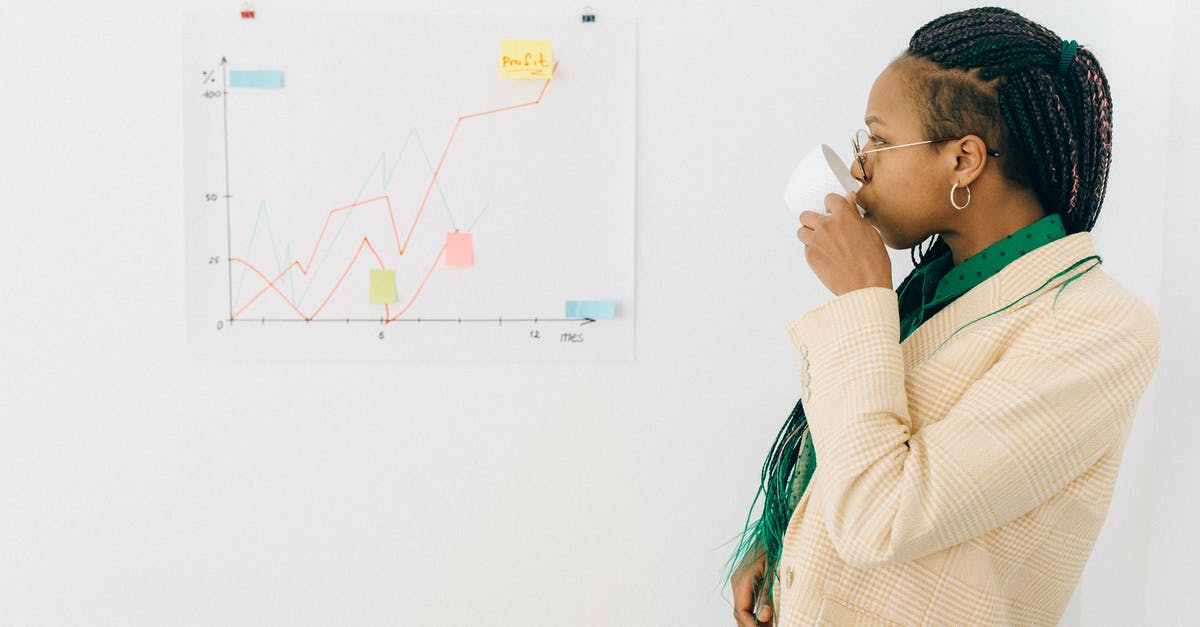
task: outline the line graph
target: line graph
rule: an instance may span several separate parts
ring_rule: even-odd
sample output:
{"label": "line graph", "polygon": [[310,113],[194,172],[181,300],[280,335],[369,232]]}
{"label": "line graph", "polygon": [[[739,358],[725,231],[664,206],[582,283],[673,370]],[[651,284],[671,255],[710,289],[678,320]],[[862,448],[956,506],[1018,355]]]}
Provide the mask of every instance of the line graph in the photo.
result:
{"label": "line graph", "polygon": [[[419,359],[606,359],[632,357],[633,21],[581,32],[571,21],[550,19],[299,16],[256,24],[253,31],[224,16],[185,16],[185,66],[201,74],[200,88],[184,85],[189,337],[197,353],[225,357]],[[555,42],[555,60],[548,79],[514,80],[495,76],[495,42],[531,28]],[[580,299],[617,303],[615,319],[563,316],[565,304]],[[230,72],[259,71],[283,78],[264,85],[230,86]],[[383,300],[366,296],[371,268],[398,287]],[[439,46],[441,65],[431,73],[412,51]],[[305,32],[325,32],[330,59],[307,46]],[[380,148],[380,138],[403,137],[395,154]],[[226,311],[214,319],[212,305],[219,288]],[[219,200],[226,211],[218,223],[210,207]],[[431,154],[423,137],[437,137],[438,151]],[[352,331],[362,325],[378,327],[367,333]],[[429,211],[436,197],[444,211]],[[617,105],[597,110],[599,101]]]}
{"label": "line graph", "polygon": [[[403,158],[411,142],[414,142],[428,168],[429,176],[434,175],[435,167],[428,154],[418,129],[414,127],[408,133],[389,169],[387,152],[380,153],[355,197],[353,203],[358,203],[364,192],[376,176],[380,177],[380,186],[385,189]],[[275,262],[275,272],[282,274],[288,264],[284,259],[292,259],[290,243],[285,245],[282,256],[279,251],[279,244],[272,230],[270,214],[265,200],[260,200],[248,241],[244,248],[245,252],[236,257],[249,258],[253,252],[261,226],[266,232],[266,236],[271,252],[271,260]],[[435,182],[435,187],[452,228],[456,231],[461,230],[458,221],[451,210],[441,186]],[[242,297],[246,276],[249,272],[249,267],[243,266],[234,287],[233,303],[243,303]],[[293,275],[289,275],[288,293],[293,304],[298,307],[302,306],[303,298],[296,295]],[[470,232],[489,207],[485,204],[466,227],[464,232]],[[268,273],[260,269],[263,274]]]}
{"label": "line graph", "polygon": [[[399,237],[393,208],[389,197],[385,195],[330,210],[323,225],[307,263],[302,265],[298,260],[293,260],[275,279],[268,279],[262,271],[246,260],[238,257],[229,257],[230,262],[243,264],[264,280],[267,284],[247,302],[229,316],[231,323],[264,294],[273,290],[303,319],[310,320],[316,317],[329,301],[356,262],[364,246],[369,248],[382,269],[386,267],[382,259],[368,238],[364,236],[350,263],[342,274],[334,288],[311,314],[304,314],[292,300],[276,287],[276,283],[294,267],[304,275],[308,275],[322,240],[335,213],[348,210],[361,205],[381,200],[385,201],[399,257],[404,255],[434,187],[439,173],[459,128],[464,120],[539,104],[552,79],[545,79],[536,100],[457,117],[455,125],[430,178],[425,194],[402,244]],[[392,317],[390,309],[385,303],[385,323],[390,323],[408,311],[420,293],[442,256],[443,246],[421,283],[405,306]],[[232,274],[230,274],[231,296],[232,301]]]}

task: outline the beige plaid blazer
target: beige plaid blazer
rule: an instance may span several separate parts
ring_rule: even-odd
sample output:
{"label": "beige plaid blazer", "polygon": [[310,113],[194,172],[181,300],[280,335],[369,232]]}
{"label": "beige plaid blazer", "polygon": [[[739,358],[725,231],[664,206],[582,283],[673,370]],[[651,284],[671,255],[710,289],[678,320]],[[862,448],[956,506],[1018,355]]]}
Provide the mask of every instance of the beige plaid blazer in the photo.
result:
{"label": "beige plaid blazer", "polygon": [[1139,399],[1150,381],[1160,350],[1155,313],[1097,266],[1059,291],[1068,278],[1096,261],[1056,279],[1007,310],[966,326],[951,338],[956,329],[1020,298],[1075,262],[1095,254],[1089,232],[1072,234],[1023,255],[937,313],[900,344],[897,293],[885,288],[864,288],[840,296],[788,324],[818,467],[793,513],[784,540],[774,595],[777,627],[803,625],[1055,625],[1064,611],[1106,516],[1126,439]]}

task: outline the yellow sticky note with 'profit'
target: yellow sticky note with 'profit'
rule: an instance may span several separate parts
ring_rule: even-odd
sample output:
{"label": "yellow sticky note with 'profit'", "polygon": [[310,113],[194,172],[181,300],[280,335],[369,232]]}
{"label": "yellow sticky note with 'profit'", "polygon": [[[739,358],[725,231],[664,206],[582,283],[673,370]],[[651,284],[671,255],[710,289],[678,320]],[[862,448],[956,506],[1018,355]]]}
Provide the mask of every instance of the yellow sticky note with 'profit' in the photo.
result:
{"label": "yellow sticky note with 'profit'", "polygon": [[550,77],[553,71],[554,62],[551,44],[551,40],[501,40],[500,49],[500,77],[545,79]]}

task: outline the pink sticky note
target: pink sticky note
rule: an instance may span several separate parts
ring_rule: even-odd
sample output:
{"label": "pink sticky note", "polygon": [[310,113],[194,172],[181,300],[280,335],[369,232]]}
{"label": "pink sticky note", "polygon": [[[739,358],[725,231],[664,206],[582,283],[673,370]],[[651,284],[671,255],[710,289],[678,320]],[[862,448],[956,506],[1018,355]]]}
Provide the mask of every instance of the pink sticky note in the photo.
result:
{"label": "pink sticky note", "polygon": [[472,234],[468,232],[453,231],[446,234],[445,258],[445,267],[473,267],[473,257]]}

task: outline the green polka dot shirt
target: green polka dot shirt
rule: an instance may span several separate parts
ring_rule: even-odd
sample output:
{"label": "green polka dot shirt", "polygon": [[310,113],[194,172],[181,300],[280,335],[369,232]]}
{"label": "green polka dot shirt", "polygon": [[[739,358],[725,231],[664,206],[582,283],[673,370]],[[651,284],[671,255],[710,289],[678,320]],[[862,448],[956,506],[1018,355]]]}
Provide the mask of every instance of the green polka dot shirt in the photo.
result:
{"label": "green polka dot shirt", "polygon": [[902,340],[942,308],[980,283],[994,275],[1014,260],[1041,246],[1066,236],[1060,214],[1052,213],[994,243],[985,249],[955,265],[949,250],[910,275],[897,289],[900,312]]}

